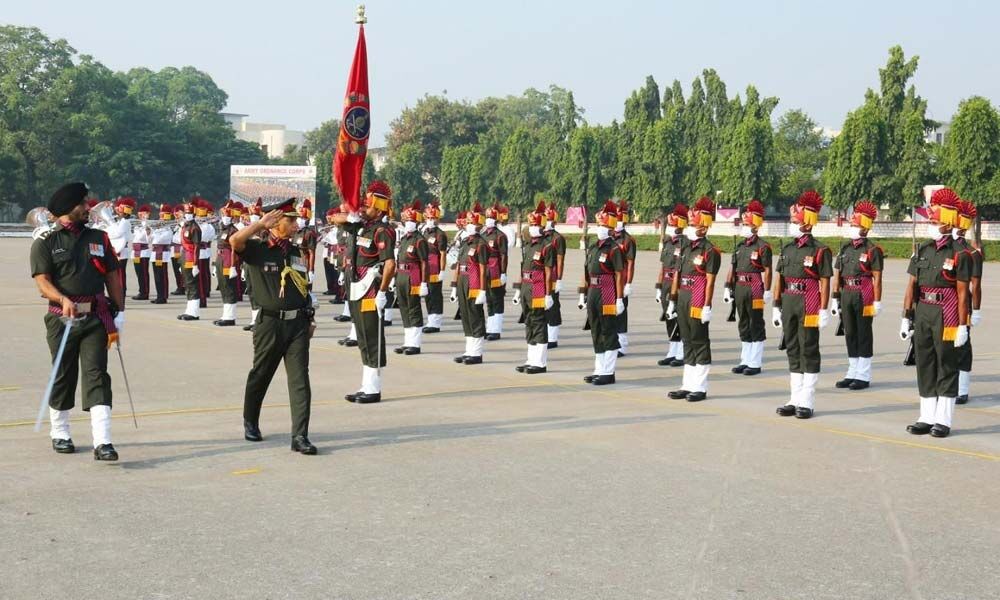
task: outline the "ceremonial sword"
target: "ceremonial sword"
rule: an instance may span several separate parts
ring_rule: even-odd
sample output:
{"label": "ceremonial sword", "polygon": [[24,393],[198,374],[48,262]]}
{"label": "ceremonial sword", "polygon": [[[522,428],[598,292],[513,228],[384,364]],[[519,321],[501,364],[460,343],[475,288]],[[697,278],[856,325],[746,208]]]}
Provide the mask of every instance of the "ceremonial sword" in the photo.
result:
{"label": "ceremonial sword", "polygon": [[65,324],[63,334],[56,354],[48,383],[40,405],[34,429],[35,432],[40,431],[46,408],[49,404],[55,381],[62,359],[71,329],[75,323],[75,319],[67,317],[59,317]]}
{"label": "ceremonial sword", "polygon": [[130,405],[131,412],[135,428],[138,428],[132,393],[131,394],[130,386],[122,355],[120,340],[116,340],[116,347],[119,358],[125,384]]}

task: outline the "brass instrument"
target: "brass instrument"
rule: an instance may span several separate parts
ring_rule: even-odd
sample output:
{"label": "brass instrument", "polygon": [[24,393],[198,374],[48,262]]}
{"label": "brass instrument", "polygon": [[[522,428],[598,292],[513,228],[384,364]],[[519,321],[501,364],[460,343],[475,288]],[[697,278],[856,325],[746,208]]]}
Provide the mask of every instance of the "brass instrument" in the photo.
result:
{"label": "brass instrument", "polygon": [[37,239],[43,233],[51,228],[54,223],[55,219],[54,215],[44,207],[37,207],[29,211],[26,216],[25,222],[33,227],[32,238]]}
{"label": "brass instrument", "polygon": [[88,225],[93,228],[103,229],[114,223],[115,215],[113,205],[111,201],[103,201],[97,203],[89,212],[89,216]]}

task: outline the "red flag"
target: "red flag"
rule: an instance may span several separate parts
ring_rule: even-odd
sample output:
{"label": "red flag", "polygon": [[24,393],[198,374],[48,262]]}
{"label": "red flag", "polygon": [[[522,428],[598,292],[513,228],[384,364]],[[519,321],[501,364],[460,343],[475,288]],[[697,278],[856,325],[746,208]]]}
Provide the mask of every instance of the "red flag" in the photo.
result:
{"label": "red flag", "polygon": [[363,23],[359,29],[359,35],[348,82],[336,153],[333,163],[334,177],[344,202],[350,210],[357,211],[360,205],[360,191],[362,176],[371,124],[368,83],[367,55]]}

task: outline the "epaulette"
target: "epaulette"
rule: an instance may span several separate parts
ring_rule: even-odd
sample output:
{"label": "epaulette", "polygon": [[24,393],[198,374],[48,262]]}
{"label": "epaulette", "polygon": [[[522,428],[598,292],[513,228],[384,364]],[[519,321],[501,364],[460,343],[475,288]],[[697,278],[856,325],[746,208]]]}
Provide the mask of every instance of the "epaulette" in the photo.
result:
{"label": "epaulette", "polygon": [[43,240],[48,238],[55,229],[53,226],[49,226],[49,227],[39,233],[36,239],[41,239]]}

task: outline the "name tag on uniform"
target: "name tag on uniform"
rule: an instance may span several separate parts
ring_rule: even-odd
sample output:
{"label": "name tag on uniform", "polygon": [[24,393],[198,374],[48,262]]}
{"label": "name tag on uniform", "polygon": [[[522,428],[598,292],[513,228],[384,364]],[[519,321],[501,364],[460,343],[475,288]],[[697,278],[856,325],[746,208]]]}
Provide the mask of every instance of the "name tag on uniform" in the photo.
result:
{"label": "name tag on uniform", "polygon": [[372,243],[372,239],[361,237],[357,238],[357,245],[364,248],[370,248]]}
{"label": "name tag on uniform", "polygon": [[753,251],[751,254],[751,260],[756,260],[759,258],[759,254],[757,251]]}
{"label": "name tag on uniform", "polygon": [[953,270],[954,266],[954,262],[953,259],[946,259],[943,264],[943,269],[946,270]]}
{"label": "name tag on uniform", "polygon": [[407,254],[409,254],[411,255],[415,253],[415,248],[414,246],[410,246],[407,250]]}
{"label": "name tag on uniform", "polygon": [[814,263],[814,257],[810,255],[810,256],[805,257],[803,261],[803,265],[806,267],[812,267]]}
{"label": "name tag on uniform", "polygon": [[699,255],[693,258],[693,264],[698,266],[702,265],[703,261],[703,256]]}
{"label": "name tag on uniform", "polygon": [[599,258],[599,262],[601,263],[605,263],[607,259],[607,255],[606,253],[602,253]]}
{"label": "name tag on uniform", "polygon": [[273,262],[264,262],[262,268],[262,272],[276,272],[280,271],[277,263]]}
{"label": "name tag on uniform", "polygon": [[89,246],[89,252],[91,256],[98,257],[104,257],[105,255],[104,248],[103,244],[97,243],[90,243]]}
{"label": "name tag on uniform", "polygon": [[297,271],[304,272],[307,270],[304,262],[301,257],[290,257],[290,263],[292,268]]}

